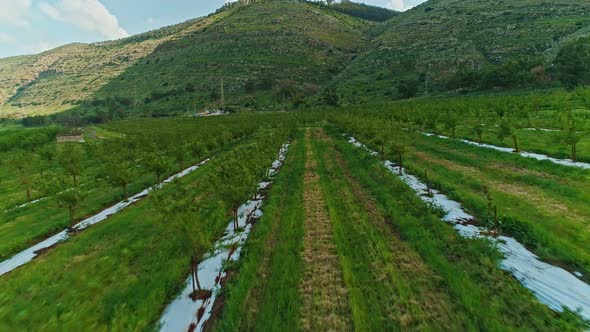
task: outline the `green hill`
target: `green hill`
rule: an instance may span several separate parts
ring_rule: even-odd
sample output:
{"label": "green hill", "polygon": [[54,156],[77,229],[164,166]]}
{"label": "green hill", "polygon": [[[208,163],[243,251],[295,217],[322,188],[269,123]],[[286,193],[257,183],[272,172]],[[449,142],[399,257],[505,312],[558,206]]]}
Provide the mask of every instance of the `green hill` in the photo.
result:
{"label": "green hill", "polygon": [[[549,1],[527,0],[431,0],[388,21],[383,33],[372,41],[368,51],[356,59],[342,74],[335,83],[342,96],[352,101],[372,100],[376,97],[401,98],[398,84],[412,84],[421,95],[427,85],[430,91],[444,91],[463,87],[450,84],[458,71],[482,72],[489,68],[490,77],[505,69],[493,67],[513,61],[528,62],[524,68],[552,60],[561,46],[572,38],[590,34],[590,8],[586,0],[565,0]],[[486,88],[494,88],[496,83],[490,82]]]}
{"label": "green hill", "polygon": [[241,108],[262,108],[284,103],[302,103],[304,99],[319,92],[324,84],[330,81],[348,65],[354,57],[361,53],[369,40],[366,30],[374,24],[329,9],[311,4],[285,1],[262,1],[246,6],[237,5],[201,23],[192,34],[161,44],[150,54],[113,81],[102,88],[96,95],[97,99],[131,97],[133,105],[144,112],[186,108],[191,109],[214,108],[221,102],[222,84],[225,104]]}
{"label": "green hill", "polygon": [[0,113],[4,116],[14,115],[19,116],[35,114],[48,114],[71,108],[72,106],[89,99],[104,85],[110,82],[139,60],[152,52],[160,44],[174,38],[180,38],[186,33],[190,33],[191,27],[202,20],[197,19],[173,26],[115,41],[90,44],[75,43],[63,46],[37,55],[15,57],[0,59]]}
{"label": "green hill", "polygon": [[259,0],[231,4],[206,17],[116,41],[91,44],[71,44],[37,55],[0,59],[0,117],[17,117],[54,113],[69,109],[105,117],[120,112],[151,114],[190,112],[219,107],[221,103],[233,110],[299,108],[339,100],[341,104],[398,99],[424,94],[479,90],[494,91],[558,85],[552,62],[562,48],[573,40],[590,35],[590,8],[585,0],[534,1],[530,0],[431,0],[404,13],[344,1],[330,6],[313,1]]}

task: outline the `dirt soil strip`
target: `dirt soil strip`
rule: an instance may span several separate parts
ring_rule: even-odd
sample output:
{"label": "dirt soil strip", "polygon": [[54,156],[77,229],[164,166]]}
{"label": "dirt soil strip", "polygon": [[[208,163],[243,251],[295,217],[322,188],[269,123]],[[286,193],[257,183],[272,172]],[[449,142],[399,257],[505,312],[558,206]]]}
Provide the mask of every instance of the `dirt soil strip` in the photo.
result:
{"label": "dirt soil strip", "polygon": [[305,136],[306,147],[306,159],[304,181],[304,201],[305,223],[304,249],[302,253],[305,266],[304,276],[299,288],[303,301],[301,324],[302,329],[308,331],[345,331],[351,329],[350,312],[347,300],[347,291],[342,276],[342,269],[335,244],[332,226],[319,182],[318,165],[314,158],[310,144],[311,134],[309,128]]}

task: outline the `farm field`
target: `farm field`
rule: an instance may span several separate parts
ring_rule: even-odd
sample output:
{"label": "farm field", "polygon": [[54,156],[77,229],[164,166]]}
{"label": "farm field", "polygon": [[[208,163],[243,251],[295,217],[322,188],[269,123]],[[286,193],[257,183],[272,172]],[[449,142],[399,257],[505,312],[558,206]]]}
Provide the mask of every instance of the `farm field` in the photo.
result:
{"label": "farm field", "polygon": [[[282,134],[261,133],[232,149],[222,153],[199,170],[163,188],[147,198],[104,222],[74,236],[65,243],[42,255],[32,262],[4,276],[0,300],[2,309],[0,329],[18,329],[26,326],[48,330],[93,328],[114,330],[145,329],[155,325],[163,308],[181,287],[181,281],[187,272],[192,251],[202,254],[208,250],[209,244],[222,233],[228,218],[220,193],[209,195],[215,184],[210,182],[211,174],[223,174],[224,166],[237,161],[242,155],[255,153],[257,162],[271,159],[281,145],[277,145]],[[184,211],[184,218],[195,218],[202,222],[186,224],[180,216],[173,221],[166,219],[167,211],[178,215],[180,210]],[[29,312],[32,298],[40,305],[39,309]],[[199,209],[195,210],[190,204],[194,201],[190,196],[199,198]],[[258,140],[268,141],[263,150],[253,143]],[[231,173],[227,181],[237,181],[238,173]],[[200,235],[198,244],[190,239],[195,233]],[[82,293],[76,285],[86,285]],[[129,301],[131,297],[137,297],[133,306]],[[163,260],[171,264],[164,267],[160,265]],[[22,292],[28,293],[26,297],[16,295]],[[87,302],[88,297],[101,300]]]}
{"label": "farm field", "polygon": [[590,6],[588,0],[368,0],[82,1],[0,1],[0,332],[41,331],[153,332],[318,331],[590,331]]}
{"label": "farm field", "polygon": [[[212,159],[197,169],[152,191],[132,204],[88,228],[69,231],[67,239],[36,253],[37,257],[0,275],[0,330],[29,329],[56,330],[90,328],[100,330],[174,330],[161,325],[164,310],[193,283],[195,299],[204,306],[165,318],[166,324],[178,325],[168,319],[187,321],[205,330],[255,330],[264,327],[273,330],[405,330],[409,329],[480,330],[525,329],[562,331],[583,329],[589,316],[586,307],[572,307],[560,296],[548,305],[534,290],[502,268],[503,256],[492,240],[462,237],[445,218],[446,208],[421,199],[394,173],[382,166],[381,159],[392,160],[432,188],[458,202],[473,218],[465,221],[492,234],[512,237],[546,263],[578,280],[583,289],[565,295],[575,299],[585,293],[590,272],[587,223],[590,218],[590,170],[526,158],[516,154],[486,149],[454,140],[425,135],[397,112],[381,111],[370,115],[356,110],[337,111],[276,114],[241,114],[210,118],[131,119],[111,122],[85,129],[95,135],[85,143],[58,144],[48,137],[23,148],[3,152],[8,159],[20,154],[32,161],[30,178],[62,177],[62,192],[79,191],[82,198],[75,202],[75,223],[117,202],[137,193],[206,158]],[[8,208],[3,215],[0,237],[4,263],[14,254],[72,225],[67,204],[60,203],[60,192],[35,190],[30,199],[42,199],[26,205],[24,189],[32,183],[10,178],[11,162],[2,165],[5,177],[2,196]],[[244,219],[237,232],[247,227],[249,235],[242,239],[239,255],[229,259],[238,242],[223,240],[229,251],[228,261],[215,268],[215,289],[201,289],[201,284],[187,281],[187,273],[207,285],[209,272],[191,268],[219,249],[217,242],[228,233],[228,224],[268,176],[266,170],[287,138],[293,140],[280,173],[262,197],[261,217]],[[60,162],[60,153],[77,149],[84,152],[76,182]],[[129,162],[109,173],[103,169],[115,164],[107,156],[124,149]],[[352,134],[377,152],[372,154],[349,143],[347,136]],[[54,149],[55,156],[49,162],[40,163],[45,150]],[[113,182],[105,179],[131,170],[133,175]],[[542,144],[538,136],[530,135],[531,144]],[[147,157],[157,151],[158,163]],[[581,143],[580,156],[587,152]]]}
{"label": "farm field", "polygon": [[[355,112],[329,113],[235,115],[206,119],[124,120],[88,129],[100,135],[84,144],[70,143],[56,147],[50,140],[22,152],[33,156],[49,146],[59,150],[80,147],[87,151],[135,147],[139,171],[128,184],[129,196],[204,158],[215,157],[193,172],[158,189],[136,203],[85,230],[73,233],[64,242],[40,252],[34,260],[0,277],[0,329],[35,328],[49,330],[88,328],[115,330],[157,330],[162,312],[183,288],[192,263],[210,252],[234,215],[232,202],[245,202],[253,187],[242,181],[265,181],[265,169],[288,136],[293,140],[277,181],[270,185],[261,218],[254,223],[238,259],[222,265],[220,287],[205,321],[201,322],[201,313],[191,319],[207,330],[254,330],[263,326],[275,330],[382,330],[442,328],[446,330],[497,329],[577,330],[586,325],[573,307],[559,313],[550,309],[513,276],[500,268],[502,255],[488,240],[463,238],[442,217],[446,210],[419,199],[406,184],[380,164],[381,157],[396,161],[401,151],[404,169],[460,203],[475,218],[469,223],[515,238],[544,261],[576,274],[585,283],[590,270],[586,221],[590,219],[588,170],[549,163],[403,129],[402,120],[381,121],[379,115],[357,120]],[[46,198],[23,207],[13,207],[4,213],[0,236],[5,259],[41,239],[70,226],[68,210],[58,203],[55,192]],[[86,194],[76,207],[76,221],[125,198],[121,186],[96,178],[104,174],[95,161],[103,161],[99,154],[87,153],[77,188]],[[167,173],[142,170],[149,162],[140,151],[157,140],[171,145],[161,147]],[[174,154],[178,131],[195,131],[199,147],[189,139],[180,144],[187,154]],[[14,180],[3,195],[12,206],[23,202],[8,197],[22,195],[23,183]],[[351,145],[344,134],[355,134],[377,152],[376,156]],[[500,226],[491,218],[489,204],[495,204]],[[40,178],[41,163],[33,171]]]}
{"label": "farm field", "polygon": [[[186,132],[193,129],[190,123],[177,128],[178,132],[167,140],[162,139],[163,132],[152,131],[150,137],[127,132],[120,127],[114,132],[124,136],[129,134],[132,139],[94,139],[82,145],[59,145],[49,140],[4,153],[5,163],[0,167],[2,180],[2,216],[0,220],[0,258],[4,259],[40,240],[99,212],[119,201],[126,199],[186,168],[229,147],[247,132],[241,130],[232,132],[229,126],[223,143],[205,137],[215,130],[215,124],[191,137],[183,137],[182,130]],[[113,131],[102,130],[112,135]]]}

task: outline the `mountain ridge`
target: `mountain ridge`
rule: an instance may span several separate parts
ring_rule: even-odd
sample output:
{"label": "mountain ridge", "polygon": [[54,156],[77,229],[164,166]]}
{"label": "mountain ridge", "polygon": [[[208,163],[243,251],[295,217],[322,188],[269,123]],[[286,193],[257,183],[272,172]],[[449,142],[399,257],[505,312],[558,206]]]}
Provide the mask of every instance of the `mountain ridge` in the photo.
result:
{"label": "mountain ridge", "polygon": [[[69,44],[41,54],[0,59],[0,117],[18,117],[54,113],[70,109],[93,113],[118,111],[147,114],[194,112],[199,109],[231,106],[235,109],[279,109],[305,107],[325,103],[353,104],[377,100],[391,100],[460,89],[511,89],[493,78],[496,71],[517,70],[526,80],[517,84],[546,86],[552,82],[536,82],[532,70],[539,70],[543,80],[551,81],[550,74],[544,73],[564,45],[590,33],[590,5],[581,0],[564,1],[502,0],[431,0],[403,13],[385,11],[374,14],[374,21],[359,18],[376,7],[352,5],[346,13],[336,7],[309,1],[265,0],[227,5],[210,15],[119,40],[88,44]],[[478,82],[466,82],[477,75]]]}

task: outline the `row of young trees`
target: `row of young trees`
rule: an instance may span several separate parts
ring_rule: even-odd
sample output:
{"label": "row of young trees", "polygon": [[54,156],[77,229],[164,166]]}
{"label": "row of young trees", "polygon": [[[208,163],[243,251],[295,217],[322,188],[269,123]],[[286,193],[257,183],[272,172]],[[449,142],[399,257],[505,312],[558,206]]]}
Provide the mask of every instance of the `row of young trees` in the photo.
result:
{"label": "row of young trees", "polygon": [[[124,138],[104,140],[92,140],[85,143],[73,143],[57,144],[53,142],[37,146],[33,149],[21,149],[2,154],[0,169],[5,184],[11,181],[24,191],[27,203],[38,197],[52,197],[60,207],[65,208],[69,211],[70,225],[76,222],[76,212],[92,190],[104,188],[103,183],[120,189],[125,200],[129,197],[129,185],[134,184],[144,186],[161,182],[165,176],[176,173],[230,145],[247,135],[254,124],[244,123],[229,126],[223,121],[199,121],[207,126],[200,127],[195,120],[186,120],[188,124],[179,120],[166,124],[170,127],[148,126],[142,130],[127,132]],[[0,197],[0,202],[7,207],[14,206],[14,199]]]}
{"label": "row of young trees", "polygon": [[409,130],[399,117],[391,116],[385,119],[374,117],[359,117],[356,112],[346,114],[337,114],[332,117],[332,121],[346,132],[355,135],[357,139],[368,145],[379,153],[380,158],[384,160],[391,156],[396,158],[399,168],[399,175],[403,174],[404,161],[406,156],[411,149],[412,135],[417,134]]}
{"label": "row of young trees", "polygon": [[[238,211],[239,207],[249,199],[256,195],[260,182],[268,176],[267,170],[275,159],[281,146],[288,138],[291,133],[287,128],[276,128],[270,131],[261,132],[254,137],[214,159],[211,163],[209,176],[190,186],[180,181],[174,183],[167,189],[160,190],[154,194],[150,200],[154,212],[167,231],[179,232],[183,234],[188,234],[186,247],[190,255],[191,273],[193,280],[193,297],[200,297],[199,292],[208,292],[201,289],[197,271],[198,255],[211,247],[213,229],[219,229],[219,225],[210,225],[206,227],[198,227],[199,232],[195,232],[195,225],[201,223],[207,224],[214,220],[226,221],[232,218],[235,231],[239,226],[238,221],[240,217]],[[212,216],[202,211],[215,211],[220,209],[208,209],[220,202],[228,215],[222,216]]]}
{"label": "row of young trees", "polygon": [[538,128],[552,130],[546,135],[552,135],[554,144],[561,145],[568,148],[570,158],[574,160],[578,159],[578,143],[590,134],[590,113],[584,110],[590,109],[590,89],[579,89],[572,93],[559,92],[547,95],[478,97],[430,99],[396,103],[377,108],[373,115],[382,118],[394,117],[406,126],[418,131],[439,133],[457,137],[457,128],[468,128],[469,132],[477,137],[477,141],[481,144],[485,134],[493,134],[501,141],[506,139],[510,140],[515,152],[520,152],[523,129],[532,130]]}

